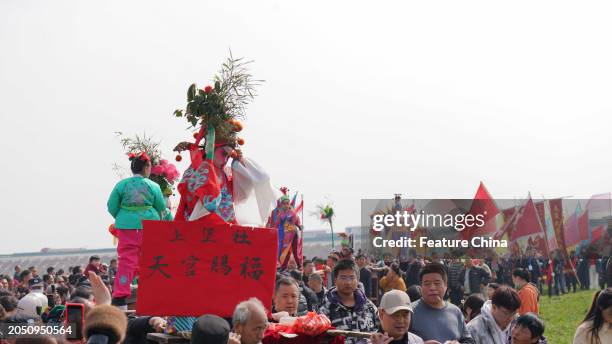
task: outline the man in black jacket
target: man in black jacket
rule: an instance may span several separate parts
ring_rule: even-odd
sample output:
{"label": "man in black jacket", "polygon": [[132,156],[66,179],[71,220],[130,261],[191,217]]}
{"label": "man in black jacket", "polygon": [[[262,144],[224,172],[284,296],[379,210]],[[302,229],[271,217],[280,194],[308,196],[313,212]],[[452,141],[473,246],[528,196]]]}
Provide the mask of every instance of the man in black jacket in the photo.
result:
{"label": "man in black jacket", "polygon": [[542,294],[542,288],[541,281],[542,273],[539,259],[536,255],[536,250],[532,248],[529,251],[528,255],[525,260],[525,265],[524,269],[528,271],[530,276],[530,280],[534,283],[540,292]]}
{"label": "man in black jacket", "polygon": [[311,290],[316,294],[318,302],[317,305],[317,310],[321,305],[324,299],[327,290],[323,285],[323,281],[322,277],[318,274],[311,274],[309,278],[309,281],[308,285]]}
{"label": "man in black jacket", "polygon": [[471,259],[466,259],[465,267],[459,275],[459,280],[460,284],[463,289],[464,295],[470,295],[476,293],[481,293],[481,288],[489,283],[491,276],[486,270],[479,266],[476,262]]}
{"label": "man in black jacket", "polygon": [[463,298],[463,293],[462,286],[460,282],[460,275],[462,271],[464,266],[458,258],[454,256],[448,266],[447,272],[448,280],[448,287],[450,300],[454,305],[459,306]]}
{"label": "man in black jacket", "polygon": [[359,254],[356,258],[356,262],[360,270],[360,276],[359,274],[360,281],[363,285],[365,294],[368,298],[372,296],[372,275],[370,271],[366,268],[367,263],[367,259],[363,254]]}
{"label": "man in black jacket", "polygon": [[405,283],[407,288],[408,288],[414,285],[420,285],[420,278],[419,276],[421,271],[422,265],[417,259],[415,252],[411,252],[409,256],[407,267],[405,271]]}

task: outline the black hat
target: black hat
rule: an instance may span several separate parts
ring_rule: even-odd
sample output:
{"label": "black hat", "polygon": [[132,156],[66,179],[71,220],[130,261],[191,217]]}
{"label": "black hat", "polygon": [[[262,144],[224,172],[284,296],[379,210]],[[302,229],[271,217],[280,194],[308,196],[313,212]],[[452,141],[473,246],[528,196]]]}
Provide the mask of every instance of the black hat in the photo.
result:
{"label": "black hat", "polygon": [[87,277],[85,276],[80,276],[76,284],[76,287],[81,287],[92,288],[91,283]]}
{"label": "black hat", "polygon": [[222,318],[215,315],[204,315],[199,317],[193,325],[191,337],[191,344],[227,344],[229,337],[230,327],[227,321]]}
{"label": "black hat", "polygon": [[29,287],[33,287],[35,285],[44,285],[43,280],[38,277],[32,277],[28,282]]}

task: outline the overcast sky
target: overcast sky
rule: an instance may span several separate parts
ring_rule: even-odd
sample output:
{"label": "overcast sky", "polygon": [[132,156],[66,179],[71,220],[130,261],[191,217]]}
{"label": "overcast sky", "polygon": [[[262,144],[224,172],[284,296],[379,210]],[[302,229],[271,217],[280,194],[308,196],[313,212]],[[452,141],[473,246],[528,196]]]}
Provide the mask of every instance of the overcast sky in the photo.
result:
{"label": "overcast sky", "polygon": [[[190,83],[206,84],[232,48],[234,55],[253,59],[252,74],[266,81],[248,112],[244,133],[246,154],[266,168],[275,183],[305,193],[306,215],[327,198],[333,202],[337,213],[336,228],[359,224],[360,198],[390,198],[397,192],[411,198],[472,198],[481,179],[495,198],[524,197],[530,190],[535,197],[584,196],[612,190],[611,127],[612,95],[612,6],[609,2],[515,1],[508,3],[485,1],[365,1],[47,1],[5,0],[0,2],[0,177],[1,253],[37,251],[44,247],[111,247],[112,240],[106,229],[113,219],[106,211],[106,200],[117,179],[111,164],[126,160],[114,131],[131,135],[146,132],[161,141],[164,154],[173,160],[172,146],[192,136],[184,120],[173,118],[172,111],[185,105],[185,92]],[[325,228],[316,217],[306,216],[306,229]],[[178,169],[188,167],[184,159]]]}

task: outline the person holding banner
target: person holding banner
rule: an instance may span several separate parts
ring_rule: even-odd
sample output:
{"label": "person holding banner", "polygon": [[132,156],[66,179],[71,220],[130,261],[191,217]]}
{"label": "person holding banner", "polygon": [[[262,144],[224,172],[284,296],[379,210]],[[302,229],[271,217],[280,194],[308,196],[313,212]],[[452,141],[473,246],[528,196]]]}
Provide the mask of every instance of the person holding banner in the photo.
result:
{"label": "person holding banner", "polygon": [[160,220],[160,213],[166,209],[166,204],[160,186],[148,178],[151,172],[151,160],[144,151],[138,154],[130,153],[131,169],[134,176],[118,182],[112,191],[107,203],[108,210],[115,220],[114,224],[119,240],[117,250],[119,260],[117,274],[114,282],[113,295],[113,304],[121,307],[126,308],[126,299],[130,294],[130,285],[137,271],[142,240],[142,220]]}

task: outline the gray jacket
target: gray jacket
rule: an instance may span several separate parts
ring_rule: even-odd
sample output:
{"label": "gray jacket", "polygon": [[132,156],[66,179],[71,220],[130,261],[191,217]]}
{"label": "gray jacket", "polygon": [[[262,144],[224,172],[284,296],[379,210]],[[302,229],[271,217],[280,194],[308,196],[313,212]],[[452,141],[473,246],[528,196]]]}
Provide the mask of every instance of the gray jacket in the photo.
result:
{"label": "gray jacket", "polygon": [[[469,322],[466,327],[469,333],[470,333],[476,344],[508,344],[508,339],[510,331],[503,332],[499,330],[491,312],[491,305],[488,301],[481,309],[481,313]],[[509,324],[508,328],[510,328]]]}
{"label": "gray jacket", "polygon": [[[514,321],[508,326],[508,330],[504,332],[498,330],[498,327],[493,317],[491,302],[487,301],[483,306],[480,314],[469,322],[466,327],[469,333],[470,333],[476,344],[512,344],[511,333],[515,325]],[[543,336],[538,340],[537,344],[547,344],[547,339]]]}

